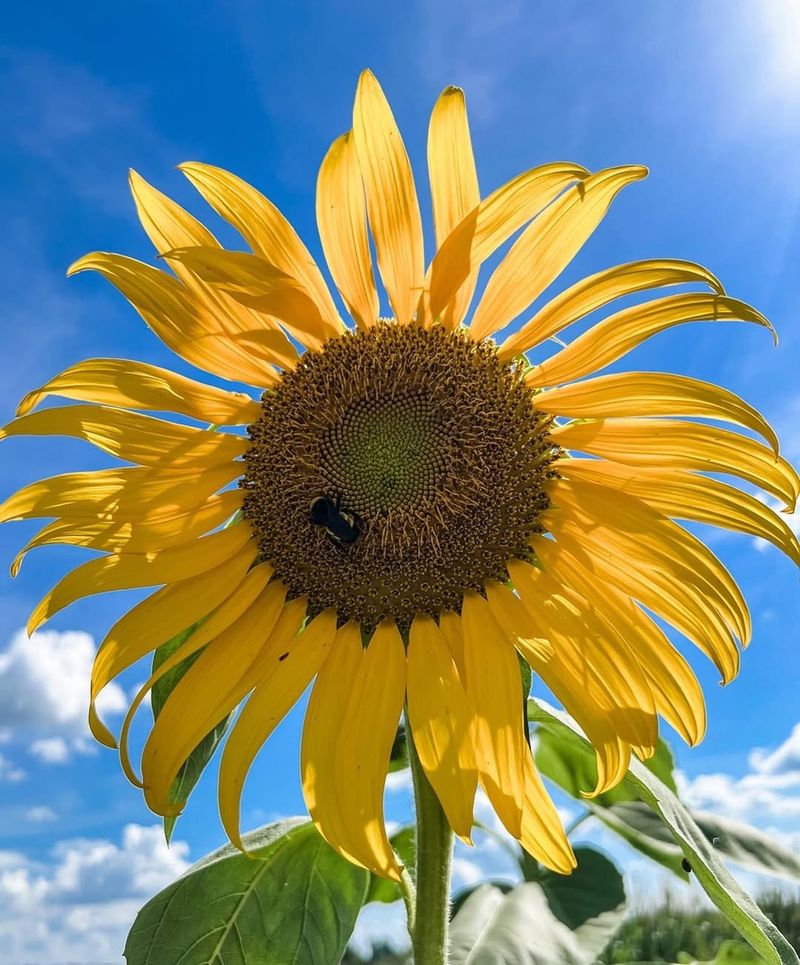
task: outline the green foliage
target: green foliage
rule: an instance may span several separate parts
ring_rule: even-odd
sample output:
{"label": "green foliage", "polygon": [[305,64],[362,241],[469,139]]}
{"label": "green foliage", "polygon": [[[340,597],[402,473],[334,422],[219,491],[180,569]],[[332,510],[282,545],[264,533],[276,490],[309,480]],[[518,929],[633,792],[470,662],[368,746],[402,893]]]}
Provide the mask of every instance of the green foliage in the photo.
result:
{"label": "green foliage", "polygon": [[[619,788],[622,792],[648,805],[668,829],[709,898],[764,960],[772,965],[796,965],[800,960],[795,952],[778,930],[732,876],[689,812],[681,803],[674,792],[650,768],[633,759],[629,772]],[[555,734],[565,752],[571,742],[576,745],[575,758],[579,758],[579,744],[588,750],[590,745],[565,715],[546,710],[531,700],[528,713],[539,726],[539,740],[543,733]]]}
{"label": "green foliage", "polygon": [[[729,964],[762,962],[760,958],[746,946],[735,940],[735,931],[722,915],[710,909],[691,911],[674,906],[668,899],[663,906],[628,917],[598,960],[605,965],[620,965],[633,962],[692,962],[712,961]],[[781,931],[796,951],[800,951],[800,901],[776,892],[760,896],[759,903],[765,914]]]}
{"label": "green foliage", "polygon": [[[188,798],[214,754],[228,726],[230,716],[228,716],[203,738],[180,769],[170,788],[168,798],[170,803],[183,804]],[[152,709],[154,720],[158,717],[172,691],[203,651],[197,651],[165,674],[154,686],[152,692]],[[153,667],[154,671],[188,640],[199,624],[195,624],[155,650],[153,658]],[[165,838],[169,844],[178,816],[164,816],[163,823]]]}
{"label": "green foliage", "polygon": [[571,875],[563,876],[541,866],[537,867],[537,879],[544,891],[551,910],[559,920],[572,930],[578,945],[589,961],[595,960],[622,923],[625,915],[626,897],[622,875],[612,861],[594,848],[584,846],[575,848],[577,867]]}
{"label": "green foliage", "polygon": [[[413,826],[405,826],[390,837],[390,842],[401,862],[413,875],[415,855],[415,830]],[[364,903],[375,901],[386,903],[390,903],[402,898],[398,883],[370,874],[370,883]]]}
{"label": "green foliage", "polygon": [[537,882],[526,882],[507,892],[487,882],[479,886],[468,896],[452,921],[450,933],[452,965],[570,965],[588,965],[589,960],[580,948],[573,932],[552,913],[542,887]]}
{"label": "green foliage", "polygon": [[390,754],[389,772],[391,773],[405,769],[409,766],[409,761],[408,748],[404,723],[400,723],[397,730]]}
{"label": "green foliage", "polygon": [[[477,942],[468,962],[507,963],[532,961],[539,964],[568,962],[588,964],[595,961],[623,920],[625,909],[625,893],[622,878],[614,863],[591,847],[576,848],[577,868],[570,876],[556,874],[533,861],[521,851],[519,860],[526,881],[521,887],[502,882],[485,883],[464,891],[454,902],[453,931],[465,956],[470,951],[470,941]],[[521,925],[523,934],[516,936],[517,923]],[[546,935],[544,944],[538,944],[538,936]],[[568,940],[564,936],[564,928],[572,935]]]}
{"label": "green foliage", "polygon": [[292,819],[269,825],[244,837],[248,855],[228,846],[197,862],[186,874],[149,901],[139,913],[126,942],[125,955],[128,965],[181,965],[204,962],[231,965],[285,965],[289,962],[328,965],[339,962],[365,897],[369,873],[343,859],[323,840],[312,823],[303,819]]}

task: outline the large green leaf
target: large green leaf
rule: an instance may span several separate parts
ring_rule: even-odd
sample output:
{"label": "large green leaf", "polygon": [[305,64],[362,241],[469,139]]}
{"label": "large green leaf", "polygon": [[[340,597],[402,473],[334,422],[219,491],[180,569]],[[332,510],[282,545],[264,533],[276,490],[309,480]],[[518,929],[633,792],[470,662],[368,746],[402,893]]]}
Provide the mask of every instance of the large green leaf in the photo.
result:
{"label": "large green leaf", "polygon": [[[571,796],[580,800],[583,793],[592,791],[596,785],[597,777],[596,754],[585,742],[577,746],[569,734],[553,729],[544,729],[537,735],[536,748],[536,760],[541,773],[557,783]],[[659,739],[655,753],[644,765],[654,774],[673,792],[677,791],[674,778],[674,759],[670,747],[663,739]],[[608,806],[624,801],[639,800],[637,788],[630,781],[623,781],[616,787],[592,799],[598,806]]]}
{"label": "large green leaf", "polygon": [[[800,965],[797,954],[778,930],[732,876],[689,812],[670,789],[649,769],[634,758],[625,781],[632,785],[638,798],[646,803],[660,816],[684,854],[699,882],[711,900],[765,961],[777,965],[781,963]],[[547,710],[531,700],[529,708],[532,717],[542,730],[558,732],[566,741],[570,733],[574,742],[588,743],[572,721],[560,712]]]}
{"label": "large green leaf", "polygon": [[557,874],[541,866],[536,867],[535,879],[543,889],[551,910],[572,932],[579,946],[590,962],[596,960],[622,923],[625,915],[626,897],[622,875],[612,861],[594,848],[583,846],[575,848],[577,867],[570,876]]}
{"label": "large green leaf", "polygon": [[705,812],[692,811],[694,819],[705,835],[715,848],[736,864],[758,872],[770,874],[795,882],[800,882],[800,858],[793,852],[780,845],[763,832],[744,823]]}
{"label": "large green leaf", "polygon": [[228,846],[199,861],[187,873],[148,902],[139,913],[126,942],[125,955],[128,965],[284,965],[293,961],[305,965],[332,965],[339,962],[353,929],[368,886],[369,873],[340,857],[321,837],[312,823],[298,818],[275,823],[244,836],[248,856]]}
{"label": "large green leaf", "polygon": [[[226,716],[210,733],[205,736],[183,764],[170,788],[168,798],[170,803],[183,804],[188,798],[214,754],[228,726],[230,716]],[[152,709],[154,720],[158,717],[171,692],[200,655],[200,650],[184,660],[158,680],[152,689]],[[194,624],[155,650],[153,657],[153,668],[154,672],[174,652],[187,641],[199,624]],[[169,844],[178,816],[164,816],[163,823],[165,837]]]}
{"label": "large green leaf", "polygon": [[[637,821],[626,823],[626,804],[639,801],[639,793],[631,781],[625,780],[613,789],[592,799],[582,800],[595,816],[650,859],[658,862],[683,880],[688,880],[688,875],[682,864],[683,855],[668,835],[667,841],[650,837]],[[582,799],[582,792],[590,791],[596,784],[597,771],[594,751],[584,743],[576,744],[569,733],[552,729],[539,729],[536,742],[536,760],[541,773],[556,783],[572,797]],[[669,788],[675,791],[673,754],[668,744],[660,738],[655,754],[645,765]]]}
{"label": "large green leaf", "polygon": [[684,855],[672,836],[659,817],[648,805],[640,801],[623,801],[605,808],[590,800],[586,802],[593,815],[621,837],[629,844],[647,857],[659,863],[685,881],[689,880]]}
{"label": "large green leaf", "polygon": [[[754,871],[774,875],[795,882],[800,882],[800,857],[776,842],[765,833],[744,823],[704,812],[691,811],[692,817],[714,849],[730,861]],[[674,862],[682,861],[682,852],[660,818],[644,802],[624,802],[607,809],[597,809],[594,813],[610,827],[625,836],[628,829],[637,833],[651,845],[658,848]]]}
{"label": "large green leaf", "polygon": [[571,930],[554,916],[539,883],[526,882],[506,892],[491,884],[480,885],[466,898],[452,921],[450,932],[450,965],[586,965],[589,960],[580,948]]}

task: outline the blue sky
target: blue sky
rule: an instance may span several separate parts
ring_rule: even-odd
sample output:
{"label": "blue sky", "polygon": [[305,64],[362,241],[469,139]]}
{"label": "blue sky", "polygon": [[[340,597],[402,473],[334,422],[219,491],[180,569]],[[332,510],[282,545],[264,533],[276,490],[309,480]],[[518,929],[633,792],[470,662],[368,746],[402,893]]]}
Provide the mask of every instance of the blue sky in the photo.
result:
{"label": "blue sky", "polygon": [[[332,139],[348,127],[355,80],[364,66],[373,68],[389,96],[415,165],[423,205],[428,205],[424,170],[426,118],[439,91],[451,82],[465,88],[484,194],[521,170],[549,160],[574,160],[593,168],[620,163],[645,163],[652,175],[619,198],[605,222],[557,285],[606,266],[643,257],[683,257],[708,265],[735,296],[753,303],[772,319],[782,339],[776,351],[764,331],[745,325],[691,325],[657,337],[625,365],[678,372],[722,383],[753,402],[779,429],[787,456],[800,461],[800,281],[800,73],[789,46],[800,25],[797,0],[589,4],[418,0],[401,4],[234,2],[11,5],[4,11],[0,55],[0,97],[4,136],[0,145],[2,328],[0,420],[7,420],[23,393],[82,356],[130,356],[192,372],[159,344],[128,305],[98,278],[64,279],[65,266],[87,250],[104,249],[152,258],[127,192],[126,171],[132,166],[235,242],[207,213],[174,165],[190,158],[222,165],[247,178],[277,203],[317,254],[313,189],[319,162]],[[51,635],[29,644],[16,635],[36,601],[80,554],[52,548],[30,556],[16,581],[0,581],[0,910],[0,942],[14,961],[120,961],[121,938],[137,906],[193,859],[222,842],[210,772],[175,832],[180,843],[166,853],[137,791],[125,782],[113,753],[95,750],[85,738],[83,685],[93,646],[135,596],[119,594],[84,601],[52,621]],[[739,679],[723,692],[712,669],[694,660],[708,694],[711,729],[701,748],[677,751],[690,798],[778,829],[790,844],[800,815],[800,721],[797,699],[798,578],[789,562],[747,538],[714,533],[708,539],[742,584],[753,608],[754,638]],[[296,757],[300,718],[296,712],[272,741],[253,773],[245,801],[245,822],[301,811]],[[108,463],[78,442],[12,440],[0,448],[0,497],[41,476]],[[18,523],[0,528],[0,560],[10,561],[34,527]],[[111,696],[111,715],[146,672],[143,666],[125,676]],[[390,814],[402,818],[403,792],[390,796]]]}

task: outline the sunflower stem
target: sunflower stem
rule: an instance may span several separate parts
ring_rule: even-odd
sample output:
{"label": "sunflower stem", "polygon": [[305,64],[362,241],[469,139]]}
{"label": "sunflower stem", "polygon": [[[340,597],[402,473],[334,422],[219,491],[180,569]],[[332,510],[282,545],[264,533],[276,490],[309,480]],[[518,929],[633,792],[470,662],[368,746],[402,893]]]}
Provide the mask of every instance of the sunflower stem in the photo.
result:
{"label": "sunflower stem", "polygon": [[453,844],[453,833],[438,799],[425,774],[415,748],[410,728],[406,718],[406,731],[411,771],[413,780],[416,815],[416,893],[414,923],[412,933],[412,948],[415,965],[448,965],[448,931],[450,907],[450,879]]}

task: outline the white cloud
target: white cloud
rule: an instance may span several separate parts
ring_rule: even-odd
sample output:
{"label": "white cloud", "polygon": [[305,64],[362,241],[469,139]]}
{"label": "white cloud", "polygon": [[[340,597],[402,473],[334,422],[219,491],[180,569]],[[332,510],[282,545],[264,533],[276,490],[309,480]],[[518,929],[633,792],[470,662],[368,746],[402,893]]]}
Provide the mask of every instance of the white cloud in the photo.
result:
{"label": "white cloud", "polygon": [[[87,736],[88,693],[91,668],[95,652],[94,640],[88,633],[77,631],[45,631],[34,633],[30,640],[21,629],[13,636],[4,652],[0,652],[0,728],[40,734],[44,737],[82,738]],[[126,704],[125,694],[117,684],[111,683],[102,694],[98,704],[101,713],[107,714],[124,711]]]}
{"label": "white cloud", "polygon": [[40,824],[49,823],[57,820],[57,816],[53,809],[45,805],[36,805],[30,807],[24,812],[23,817],[25,821],[36,824]]}
{"label": "white cloud", "polygon": [[404,769],[388,773],[386,778],[385,791],[388,793],[406,793],[412,791],[412,779],[409,767]]}
{"label": "white cloud", "polygon": [[38,863],[15,851],[0,852],[0,946],[3,950],[3,961],[10,964],[34,961],[43,965],[71,962],[119,961],[126,934],[139,908],[154,893],[164,887],[186,870],[188,846],[185,842],[176,842],[167,849],[160,826],[144,827],[136,823],[123,827],[121,843],[100,839],[78,839],[62,841],[54,847],[48,861]]}
{"label": "white cloud", "polygon": [[70,754],[70,747],[62,737],[40,738],[31,744],[29,749],[31,754],[43,763],[58,764],[65,763],[69,760]]}
{"label": "white cloud", "polygon": [[725,773],[704,774],[690,779],[679,773],[679,786],[683,799],[692,806],[763,825],[764,821],[794,819],[800,818],[800,724],[797,724],[787,739],[774,749],[754,748],[748,756],[749,773],[737,778]]}
{"label": "white cloud", "polygon": [[27,775],[25,771],[11,762],[2,754],[0,754],[0,781],[4,781],[12,783],[17,783],[25,779]]}
{"label": "white cloud", "polygon": [[41,738],[32,742],[28,751],[41,762],[48,764],[66,764],[72,757],[74,753],[86,756],[97,754],[96,745],[88,738],[81,737],[73,738],[68,741],[58,735],[54,737]]}
{"label": "white cloud", "polygon": [[752,769],[761,774],[775,774],[800,773],[800,722],[793,729],[789,737],[772,752],[758,747],[750,753],[748,760]]}

